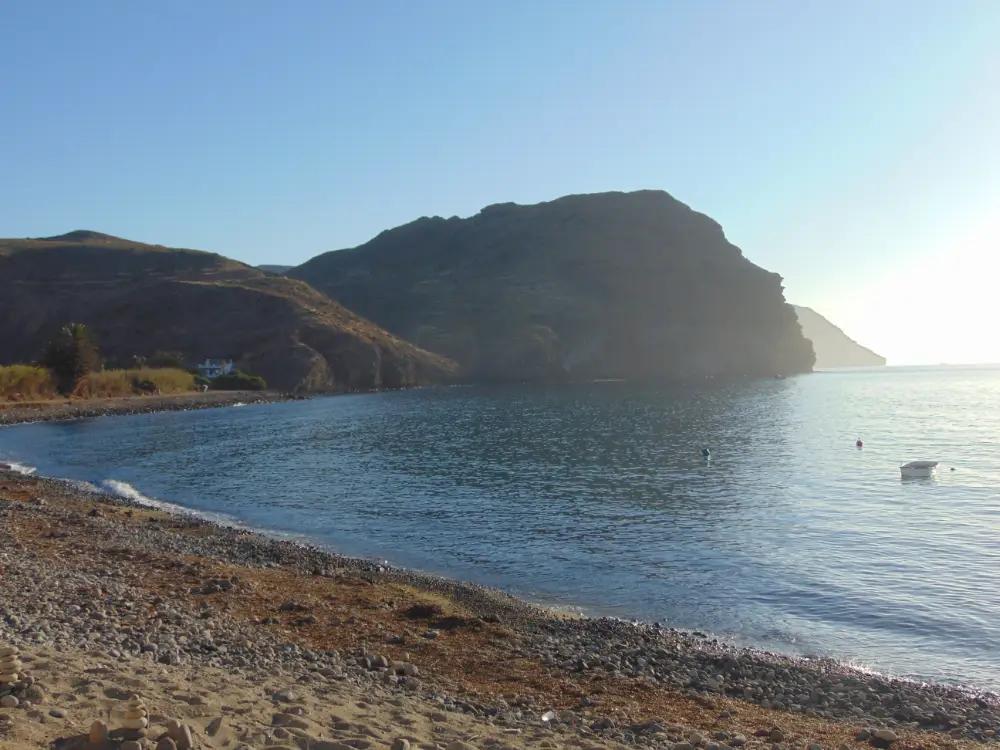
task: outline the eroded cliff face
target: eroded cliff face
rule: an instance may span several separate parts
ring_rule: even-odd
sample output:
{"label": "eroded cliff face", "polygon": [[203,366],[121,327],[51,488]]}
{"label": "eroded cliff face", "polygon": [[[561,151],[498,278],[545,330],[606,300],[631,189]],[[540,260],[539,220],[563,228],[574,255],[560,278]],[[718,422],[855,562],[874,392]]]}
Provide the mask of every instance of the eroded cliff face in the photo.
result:
{"label": "eroded cliff face", "polygon": [[68,321],[84,322],[94,330],[105,357],[121,360],[162,350],[182,351],[194,362],[208,356],[232,357],[241,368],[263,375],[271,387],[292,390],[367,390],[439,382],[450,378],[456,367],[444,358],[421,350],[347,310],[303,282],[277,277],[211,253],[146,245],[90,232],[78,232],[42,240],[0,240],[0,363],[35,360],[53,331]]}
{"label": "eroded cliff face", "polygon": [[789,374],[810,371],[814,360],[811,344],[803,337],[793,309],[784,300],[780,276],[753,265],[725,237],[719,225],[660,191],[569,196],[537,205],[496,204],[467,219],[425,218],[383,233],[360,247],[323,254],[288,272],[412,343],[458,361],[467,377],[476,379],[531,380],[570,378],[647,378]]}

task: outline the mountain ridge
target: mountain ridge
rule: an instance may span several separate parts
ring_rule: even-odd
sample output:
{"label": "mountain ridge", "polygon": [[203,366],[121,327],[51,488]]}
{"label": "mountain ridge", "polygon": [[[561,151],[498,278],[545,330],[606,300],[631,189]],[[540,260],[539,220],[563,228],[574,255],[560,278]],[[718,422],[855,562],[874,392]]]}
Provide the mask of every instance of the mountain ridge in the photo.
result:
{"label": "mountain ridge", "polygon": [[780,276],[755,266],[726,238],[719,224],[660,190],[572,195],[537,204],[495,203],[466,218],[423,217],[380,233],[361,246],[323,253],[288,272],[400,336],[459,362],[466,377],[485,380],[536,380],[599,377],[694,377],[724,375],[786,374],[810,371],[814,356],[783,296]]}
{"label": "mountain ridge", "polygon": [[0,363],[36,360],[49,336],[67,321],[85,322],[95,331],[104,354],[116,361],[161,350],[182,351],[192,362],[211,355],[232,358],[242,367],[265,377],[273,387],[306,391],[368,390],[449,381],[456,367],[445,358],[424,351],[377,327],[300,281],[275,276],[213,252],[147,244],[87,230],[41,239],[0,239]]}

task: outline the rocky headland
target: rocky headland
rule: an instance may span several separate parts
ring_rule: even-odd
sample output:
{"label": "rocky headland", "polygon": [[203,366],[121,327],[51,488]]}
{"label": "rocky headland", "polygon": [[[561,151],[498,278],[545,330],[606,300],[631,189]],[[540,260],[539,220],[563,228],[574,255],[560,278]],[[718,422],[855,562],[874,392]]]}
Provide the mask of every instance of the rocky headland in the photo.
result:
{"label": "rocky headland", "polygon": [[[967,748],[997,741],[1000,711],[996,696],[869,675],[828,660],[802,660],[735,648],[696,633],[611,619],[567,617],[488,589],[334,554],[302,544],[139,506],[74,484],[0,470],[0,647],[15,650],[1,653],[18,680],[0,684],[0,748],[86,747],[95,724],[105,748],[184,746],[207,748],[345,750],[349,748],[622,748],[816,750]],[[139,740],[112,735],[125,719],[146,724]]]}
{"label": "rocky headland", "polygon": [[886,366],[885,358],[852,339],[842,330],[810,307],[796,306],[794,308],[804,336],[811,341],[816,355],[815,368],[876,367]]}
{"label": "rocky headland", "polygon": [[752,263],[728,240],[719,224],[661,190],[570,195],[532,206],[507,203],[488,206],[470,218],[425,217],[384,232],[359,247],[324,253],[287,272],[406,340],[460,363],[463,378],[478,380],[643,379],[761,376],[810,372],[813,362],[812,345],[803,337],[793,309],[784,299],[781,277]]}

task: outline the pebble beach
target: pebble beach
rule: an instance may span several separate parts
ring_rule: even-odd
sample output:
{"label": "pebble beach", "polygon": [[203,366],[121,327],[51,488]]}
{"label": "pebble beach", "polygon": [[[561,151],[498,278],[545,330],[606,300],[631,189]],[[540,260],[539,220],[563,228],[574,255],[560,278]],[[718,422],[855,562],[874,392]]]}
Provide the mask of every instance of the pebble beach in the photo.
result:
{"label": "pebble beach", "polygon": [[[944,686],[922,685],[859,672],[832,661],[796,659],[729,646],[702,634],[615,619],[574,617],[530,604],[494,590],[401,569],[110,497],[76,484],[0,470],[0,647],[16,651],[22,669],[17,682],[0,685],[0,750],[57,747],[283,749],[405,748],[638,747],[710,750],[745,747],[812,750],[865,748],[972,747],[997,742],[1000,716],[998,697]],[[142,736],[123,738],[121,723],[146,721]]]}
{"label": "pebble beach", "polygon": [[237,404],[253,404],[289,400],[295,396],[271,391],[209,391],[196,393],[99,398],[70,398],[41,401],[0,401],[0,425],[9,425],[43,421],[55,421],[119,415],[131,415],[167,411],[182,411],[230,406]]}

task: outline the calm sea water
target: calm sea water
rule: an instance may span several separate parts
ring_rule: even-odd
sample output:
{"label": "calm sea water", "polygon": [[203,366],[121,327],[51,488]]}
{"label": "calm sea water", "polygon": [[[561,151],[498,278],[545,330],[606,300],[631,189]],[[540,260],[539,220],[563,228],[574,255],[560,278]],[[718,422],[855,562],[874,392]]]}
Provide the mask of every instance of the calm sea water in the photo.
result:
{"label": "calm sea water", "polygon": [[[591,613],[655,620],[785,652],[827,655],[893,674],[1000,689],[1000,368],[855,371],[721,385],[656,387],[616,383],[553,387],[468,387],[337,397],[262,406],[0,428],[0,457],[37,467],[41,473],[84,480],[228,516],[251,525],[303,535],[339,550],[498,586],[547,603],[577,606]],[[942,461],[941,474],[934,480],[901,481],[898,464],[925,457]],[[706,464],[700,446],[711,445],[714,457]]]}

